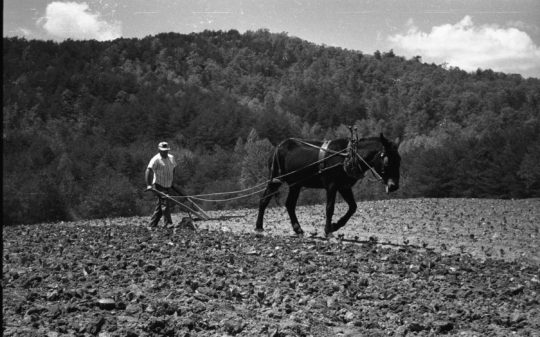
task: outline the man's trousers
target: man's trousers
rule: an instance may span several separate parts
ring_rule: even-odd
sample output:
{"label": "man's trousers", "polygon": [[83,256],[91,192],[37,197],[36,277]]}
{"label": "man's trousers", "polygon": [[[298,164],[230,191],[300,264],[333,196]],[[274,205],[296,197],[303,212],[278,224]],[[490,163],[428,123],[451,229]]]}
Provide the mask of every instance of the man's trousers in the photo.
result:
{"label": "man's trousers", "polygon": [[[166,226],[172,224],[171,213],[172,206],[172,201],[164,197],[158,195],[158,198],[157,202],[156,207],[152,216],[149,226],[153,227],[157,226],[162,216],[164,217],[164,221]],[[155,189],[170,196],[173,191],[171,187],[164,187],[158,184],[155,184]]]}

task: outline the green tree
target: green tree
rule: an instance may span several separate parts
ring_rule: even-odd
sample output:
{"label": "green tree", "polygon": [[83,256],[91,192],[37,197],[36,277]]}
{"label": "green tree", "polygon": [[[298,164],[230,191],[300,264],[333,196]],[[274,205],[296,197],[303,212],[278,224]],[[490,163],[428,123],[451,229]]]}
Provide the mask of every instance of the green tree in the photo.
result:
{"label": "green tree", "polygon": [[520,164],[519,170],[517,174],[522,179],[523,179],[529,195],[536,197],[540,197],[540,138],[537,138],[536,141],[532,142],[527,148],[526,154],[524,156]]}
{"label": "green tree", "polygon": [[114,217],[135,215],[139,214],[137,208],[136,197],[136,190],[125,176],[112,171],[100,172],[101,176],[97,177],[93,182],[90,189],[82,199],[79,209],[79,213],[85,218],[97,218]]}
{"label": "green tree", "polygon": [[256,129],[252,129],[245,144],[245,156],[242,162],[242,168],[239,183],[242,188],[248,188],[266,181],[269,177],[268,165],[268,161],[275,147],[266,139],[259,139]]}

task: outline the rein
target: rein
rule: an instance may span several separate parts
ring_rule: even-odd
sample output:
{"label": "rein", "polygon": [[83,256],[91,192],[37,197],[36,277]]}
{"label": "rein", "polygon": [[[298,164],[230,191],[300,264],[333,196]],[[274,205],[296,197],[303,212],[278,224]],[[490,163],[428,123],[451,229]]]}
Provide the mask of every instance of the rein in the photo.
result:
{"label": "rein", "polygon": [[[360,160],[372,173],[378,181],[383,182],[383,178],[378,174],[372,165],[371,165],[351,147],[351,142],[347,148],[340,151],[331,150],[327,148],[328,144],[324,143],[323,146],[318,146],[296,138],[290,138],[290,139],[302,144],[315,148],[322,152],[326,152],[331,154],[327,157],[319,155],[319,160],[316,161],[294,171],[281,175],[275,177],[252,187],[241,190],[228,192],[223,192],[204,194],[185,196],[178,196],[180,198],[190,198],[195,200],[213,202],[221,202],[239,199],[254,195],[264,191],[266,187],[260,189],[260,187],[267,184],[275,179],[279,180],[283,178],[299,172],[313,165],[322,165],[326,160],[336,156],[347,157],[354,156]],[[257,189],[258,187],[259,189],[251,193],[244,195],[222,199],[213,199],[201,198],[201,197],[236,194],[246,192]],[[295,183],[296,184],[323,172],[342,165],[345,170],[344,163],[339,163],[328,167],[320,168],[319,171],[314,174]],[[168,196],[174,198],[177,196]],[[380,151],[375,156],[382,152]]]}
{"label": "rein", "polygon": [[[353,151],[354,155],[357,157],[365,164],[375,177],[376,179],[382,183],[384,183],[383,180],[383,179],[373,167],[367,163],[367,161],[363,159],[363,157],[359,155],[356,151]],[[379,153],[383,154],[382,150],[381,152],[380,150],[375,156],[379,155]]]}
{"label": "rein", "polygon": [[294,138],[290,138],[290,139],[302,144],[327,152],[332,154],[344,156],[346,156],[349,154],[344,152],[346,150],[338,151],[340,152],[328,149],[324,147],[314,145],[304,141],[300,139]]}
{"label": "rein", "polygon": [[[365,164],[379,182],[383,182],[383,179],[373,167],[361,156],[353,149],[350,146],[350,152],[346,152],[342,151],[338,152],[327,148],[328,144],[325,142],[322,146],[318,146],[296,138],[290,138],[299,143],[318,149],[322,152],[326,152],[346,157],[352,153]],[[319,162],[323,162],[326,158],[322,158]],[[377,156],[380,152],[381,154],[384,152],[380,151],[375,155]],[[326,143],[326,147],[324,146]]]}

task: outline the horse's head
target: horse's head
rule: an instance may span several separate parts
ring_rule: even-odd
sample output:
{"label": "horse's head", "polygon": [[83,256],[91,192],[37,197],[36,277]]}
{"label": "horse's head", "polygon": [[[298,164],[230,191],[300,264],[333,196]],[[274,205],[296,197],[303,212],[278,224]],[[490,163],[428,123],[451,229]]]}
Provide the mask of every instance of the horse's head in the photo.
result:
{"label": "horse's head", "polygon": [[395,191],[399,188],[400,170],[400,166],[401,158],[398,152],[399,141],[392,142],[385,138],[381,132],[380,138],[383,148],[374,160],[374,168],[382,178],[386,188],[387,193]]}

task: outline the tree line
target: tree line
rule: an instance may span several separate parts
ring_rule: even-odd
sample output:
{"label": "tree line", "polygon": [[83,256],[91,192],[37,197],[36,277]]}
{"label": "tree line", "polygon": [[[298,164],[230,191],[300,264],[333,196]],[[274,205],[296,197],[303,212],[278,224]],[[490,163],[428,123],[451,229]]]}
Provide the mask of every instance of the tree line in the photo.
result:
{"label": "tree line", "polygon": [[[403,182],[397,197],[463,197],[520,198],[540,196],[540,80],[479,69],[471,73],[443,65],[423,63],[420,55],[410,59],[395,55],[392,50],[368,55],[353,50],[317,45],[283,33],[277,34],[264,30],[242,33],[232,30],[186,34],[166,33],[139,39],[119,39],[105,42],[68,40],[61,42],[3,38],[3,192],[4,224],[148,214],[153,202],[141,191],[144,187],[143,172],[159,141],[169,140],[180,163],[177,178],[189,194],[231,191],[250,187],[266,179],[266,158],[274,146],[287,137],[326,139],[348,136],[348,125],[356,125],[361,136],[371,136],[383,132],[388,137],[401,139]],[[359,199],[382,198],[381,187],[366,179],[354,190]],[[206,208],[253,207],[257,202],[257,196],[222,203],[205,203]],[[304,195],[301,203],[321,202],[321,192],[313,191]]]}

